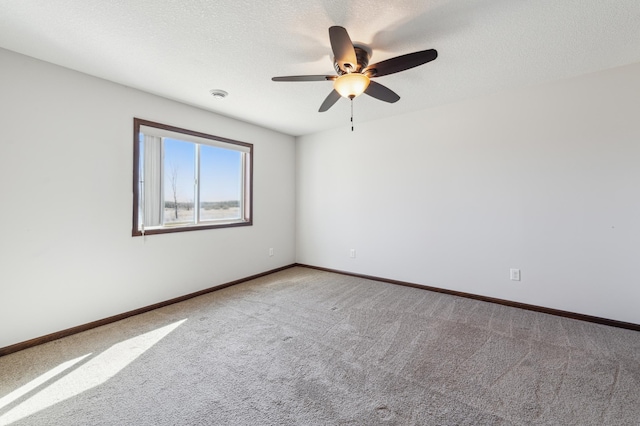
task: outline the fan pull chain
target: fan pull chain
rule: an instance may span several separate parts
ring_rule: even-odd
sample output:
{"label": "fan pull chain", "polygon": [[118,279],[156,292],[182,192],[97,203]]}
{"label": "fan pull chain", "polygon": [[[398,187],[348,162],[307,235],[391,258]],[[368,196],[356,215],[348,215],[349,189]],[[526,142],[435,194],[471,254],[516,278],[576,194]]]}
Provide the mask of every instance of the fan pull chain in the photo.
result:
{"label": "fan pull chain", "polygon": [[351,110],[351,128],[352,132],[354,131],[353,116],[353,97],[350,98]]}

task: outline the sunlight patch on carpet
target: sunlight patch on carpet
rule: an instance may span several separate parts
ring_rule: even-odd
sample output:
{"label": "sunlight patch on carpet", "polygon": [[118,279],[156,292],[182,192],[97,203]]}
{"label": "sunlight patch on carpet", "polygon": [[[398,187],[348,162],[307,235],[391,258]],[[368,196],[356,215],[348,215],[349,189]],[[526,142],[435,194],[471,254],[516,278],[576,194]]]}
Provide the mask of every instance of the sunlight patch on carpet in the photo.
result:
{"label": "sunlight patch on carpet", "polygon": [[43,374],[0,399],[0,410],[25,395],[42,385],[64,371],[91,355],[90,353],[66,362],[65,362]]}
{"label": "sunlight patch on carpet", "polygon": [[[0,416],[0,426],[8,425],[62,401],[66,400],[106,382],[158,342],[186,321],[185,319],[129,339],[116,344],[77,367],[34,394],[12,409]],[[0,399],[0,409],[23,397],[93,354],[90,353],[59,365],[23,386]]]}

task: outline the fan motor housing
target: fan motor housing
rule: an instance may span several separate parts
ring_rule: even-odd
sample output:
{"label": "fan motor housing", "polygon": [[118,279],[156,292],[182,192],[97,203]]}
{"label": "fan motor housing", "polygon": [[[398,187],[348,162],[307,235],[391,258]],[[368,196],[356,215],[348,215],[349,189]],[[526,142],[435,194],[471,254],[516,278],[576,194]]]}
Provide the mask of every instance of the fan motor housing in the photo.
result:
{"label": "fan motor housing", "polygon": [[[354,49],[356,54],[357,64],[357,68],[352,72],[362,72],[368,65],[371,54],[371,48],[363,44],[354,44]],[[334,68],[338,75],[343,75],[348,72],[341,70],[337,62],[334,59]]]}

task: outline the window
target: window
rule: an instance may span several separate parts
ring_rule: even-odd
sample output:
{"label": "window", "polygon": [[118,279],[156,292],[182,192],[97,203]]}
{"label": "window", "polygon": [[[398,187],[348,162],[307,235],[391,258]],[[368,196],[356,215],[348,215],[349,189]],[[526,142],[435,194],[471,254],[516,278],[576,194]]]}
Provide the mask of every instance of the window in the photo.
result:
{"label": "window", "polygon": [[134,118],[134,129],[133,236],[214,228],[252,225],[252,163],[253,145],[161,124]]}

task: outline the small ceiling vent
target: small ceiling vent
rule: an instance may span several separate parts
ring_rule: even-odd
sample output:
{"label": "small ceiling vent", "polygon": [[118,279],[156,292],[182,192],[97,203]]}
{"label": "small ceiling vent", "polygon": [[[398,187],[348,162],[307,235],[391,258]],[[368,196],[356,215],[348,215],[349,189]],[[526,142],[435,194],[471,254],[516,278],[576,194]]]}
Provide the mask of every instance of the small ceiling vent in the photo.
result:
{"label": "small ceiling vent", "polygon": [[228,96],[228,92],[218,89],[212,89],[211,91],[210,89],[210,94],[216,99],[223,99],[227,97]]}

